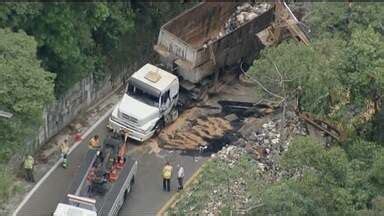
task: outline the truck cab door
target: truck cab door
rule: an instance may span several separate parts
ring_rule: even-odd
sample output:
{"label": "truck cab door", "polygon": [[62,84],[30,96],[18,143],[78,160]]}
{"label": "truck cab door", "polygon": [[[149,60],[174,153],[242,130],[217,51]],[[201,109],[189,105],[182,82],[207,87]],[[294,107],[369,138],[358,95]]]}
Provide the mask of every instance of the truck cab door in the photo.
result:
{"label": "truck cab door", "polygon": [[160,108],[161,112],[165,112],[168,111],[171,104],[170,92],[168,89],[161,97],[161,106]]}

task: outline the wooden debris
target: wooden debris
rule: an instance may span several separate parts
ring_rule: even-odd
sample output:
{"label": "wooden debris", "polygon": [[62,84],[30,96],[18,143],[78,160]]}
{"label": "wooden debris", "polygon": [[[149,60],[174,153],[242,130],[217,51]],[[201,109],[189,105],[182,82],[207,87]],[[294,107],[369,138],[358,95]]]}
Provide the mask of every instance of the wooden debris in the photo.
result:
{"label": "wooden debris", "polygon": [[298,116],[306,122],[310,124],[316,128],[322,131],[326,134],[330,136],[339,142],[343,142],[345,140],[346,136],[344,132],[343,132],[335,126],[329,123],[324,120],[319,119],[314,117],[314,116],[309,113],[305,112],[301,113],[298,113]]}

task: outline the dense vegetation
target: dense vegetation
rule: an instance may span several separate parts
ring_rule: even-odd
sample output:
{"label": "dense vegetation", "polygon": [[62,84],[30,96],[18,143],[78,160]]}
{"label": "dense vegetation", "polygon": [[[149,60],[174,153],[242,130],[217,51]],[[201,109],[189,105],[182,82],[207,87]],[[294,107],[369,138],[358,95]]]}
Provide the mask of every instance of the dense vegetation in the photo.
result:
{"label": "dense vegetation", "polygon": [[254,211],[261,214],[318,215],[382,214],[384,209],[383,201],[384,189],[383,162],[384,144],[379,135],[383,128],[381,120],[383,115],[380,110],[381,100],[384,93],[384,50],[383,43],[384,3],[353,3],[350,8],[347,3],[315,3],[308,21],[313,31],[312,44],[308,46],[291,41],[284,42],[276,47],[263,50],[259,59],[254,62],[251,72],[266,88],[279,95],[299,95],[300,103],[302,109],[332,121],[348,132],[348,140],[325,150],[315,139],[301,138],[294,141],[280,163],[291,176],[275,184],[268,186],[263,193],[263,206]]}
{"label": "dense vegetation", "polygon": [[14,187],[12,184],[15,180],[11,173],[3,163],[18,149],[25,144],[32,135],[37,134],[33,130],[38,128],[39,123],[41,122],[43,106],[54,98],[53,93],[54,80],[55,75],[45,70],[40,66],[40,62],[36,56],[37,43],[33,37],[26,35],[24,31],[17,32],[13,32],[9,29],[0,29],[0,102],[2,111],[5,107],[7,111],[11,111],[15,116],[10,119],[0,118],[0,136],[1,140],[0,151],[0,203],[8,198]]}
{"label": "dense vegetation", "polygon": [[16,33],[8,29],[0,29],[0,60],[0,95],[1,109],[5,108],[15,115],[10,119],[0,118],[0,131],[2,143],[0,149],[0,162],[4,162],[13,152],[26,142],[25,138],[28,138],[35,133],[32,129],[37,129],[39,124],[42,120],[42,111],[45,104],[53,100],[53,88],[55,75],[45,70],[41,66],[40,61],[36,58],[37,43],[33,37],[27,35],[22,31]]}
{"label": "dense vegetation", "polygon": [[48,3],[34,2],[21,4],[17,3],[4,3],[0,5],[0,27],[8,27],[14,30],[23,29],[26,33],[35,37],[38,43],[38,53],[39,57],[43,62],[44,67],[56,74],[55,88],[57,95],[64,92],[76,82],[90,73],[100,74],[104,72],[104,63],[106,56],[110,53],[113,48],[117,47],[120,37],[123,33],[134,30],[134,13],[129,5],[125,3],[109,3],[99,2],[76,3],[52,2]]}

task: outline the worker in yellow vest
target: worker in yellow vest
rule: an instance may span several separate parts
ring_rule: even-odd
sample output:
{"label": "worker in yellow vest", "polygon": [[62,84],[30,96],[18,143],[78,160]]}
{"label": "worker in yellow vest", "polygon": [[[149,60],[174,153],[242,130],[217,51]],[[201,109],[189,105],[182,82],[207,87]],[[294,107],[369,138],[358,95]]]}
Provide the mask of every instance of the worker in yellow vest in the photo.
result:
{"label": "worker in yellow vest", "polygon": [[95,135],[89,142],[88,144],[89,148],[94,149],[99,149],[101,147],[100,142],[99,136],[97,135]]}
{"label": "worker in yellow vest", "polygon": [[171,180],[173,167],[171,166],[169,162],[167,162],[163,169],[162,173],[163,183],[163,190],[166,191],[170,192],[170,182]]}
{"label": "worker in yellow vest", "polygon": [[31,155],[27,155],[26,159],[24,161],[25,176],[26,181],[31,182],[35,182],[33,174],[34,160],[34,159]]}

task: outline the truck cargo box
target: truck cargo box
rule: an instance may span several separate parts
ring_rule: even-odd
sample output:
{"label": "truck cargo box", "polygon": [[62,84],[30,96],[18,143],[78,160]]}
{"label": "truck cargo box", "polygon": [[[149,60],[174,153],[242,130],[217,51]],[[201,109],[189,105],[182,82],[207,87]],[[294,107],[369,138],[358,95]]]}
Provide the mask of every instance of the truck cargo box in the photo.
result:
{"label": "truck cargo box", "polygon": [[211,75],[218,69],[227,65],[232,65],[238,63],[242,60],[250,62],[254,56],[263,46],[258,38],[256,34],[269,26],[274,21],[274,6],[270,3],[253,3],[253,4],[241,2],[202,2],[171,20],[161,27],[159,34],[158,41],[154,48],[159,55],[162,62],[169,70],[176,68],[176,72],[185,79],[193,83],[197,83],[207,76]]}

